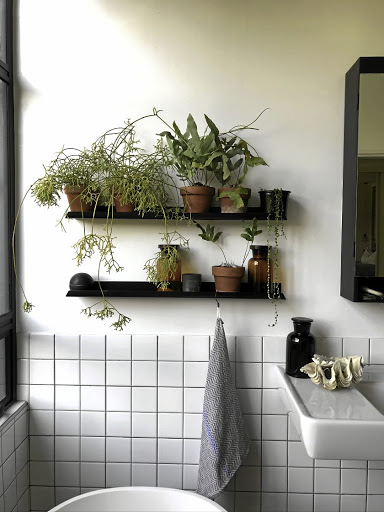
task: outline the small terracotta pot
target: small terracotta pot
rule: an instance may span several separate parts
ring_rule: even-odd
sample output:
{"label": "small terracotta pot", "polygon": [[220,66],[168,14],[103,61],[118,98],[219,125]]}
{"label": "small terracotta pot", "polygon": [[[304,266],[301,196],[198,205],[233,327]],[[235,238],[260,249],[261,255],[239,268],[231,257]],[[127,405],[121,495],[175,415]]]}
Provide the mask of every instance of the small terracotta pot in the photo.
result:
{"label": "small terracotta pot", "polygon": [[216,292],[238,292],[241,286],[241,282],[245,272],[245,267],[234,267],[216,266],[212,266],[212,275],[214,276],[215,282]]}
{"label": "small terracotta pot", "polygon": [[86,202],[80,198],[80,194],[84,191],[86,187],[81,185],[66,185],[64,189],[65,194],[67,195],[70,211],[78,212],[81,211],[86,212],[90,212],[94,210],[94,205]]}
{"label": "small terracotta pot", "polygon": [[184,204],[184,208],[186,213],[205,213],[209,212],[211,205],[213,195],[214,197],[215,190],[213,187],[203,186],[188,186],[180,188],[180,193],[182,197]]}
{"label": "small terracotta pot", "polygon": [[[221,213],[245,213],[247,210],[248,202],[251,195],[251,189],[247,188],[247,194],[240,194],[241,197],[244,203],[244,207],[236,207],[232,200],[229,196],[225,196],[220,199],[221,209]],[[222,192],[230,191],[233,190],[233,187],[226,188],[218,188],[218,196],[220,196]]]}
{"label": "small terracotta pot", "polygon": [[122,204],[121,199],[119,196],[115,196],[114,199],[114,201],[116,212],[133,212],[134,210],[134,204],[132,203],[123,203]]}

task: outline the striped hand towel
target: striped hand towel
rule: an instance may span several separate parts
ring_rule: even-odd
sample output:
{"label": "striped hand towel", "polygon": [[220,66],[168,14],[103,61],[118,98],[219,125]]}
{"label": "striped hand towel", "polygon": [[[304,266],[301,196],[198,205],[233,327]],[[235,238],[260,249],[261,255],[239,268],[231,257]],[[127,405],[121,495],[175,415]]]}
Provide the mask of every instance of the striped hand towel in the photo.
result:
{"label": "striped hand towel", "polygon": [[236,391],[235,383],[231,370],[225,334],[222,320],[218,317],[216,325],[214,342],[210,358],[204,398],[201,445],[197,487],[197,493],[212,499],[220,495],[248,454],[250,442],[245,426]]}

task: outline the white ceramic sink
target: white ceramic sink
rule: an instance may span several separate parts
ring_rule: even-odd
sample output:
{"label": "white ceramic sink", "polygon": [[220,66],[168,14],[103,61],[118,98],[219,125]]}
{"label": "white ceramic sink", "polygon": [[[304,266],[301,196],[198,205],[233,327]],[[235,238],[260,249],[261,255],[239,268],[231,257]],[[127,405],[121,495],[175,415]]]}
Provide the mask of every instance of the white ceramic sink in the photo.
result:
{"label": "white ceramic sink", "polygon": [[362,382],[347,388],[338,388],[332,391],[327,390],[315,384],[309,379],[299,379],[288,376],[282,366],[276,366],[277,380],[277,385],[287,409],[292,415],[293,420],[309,456],[313,458],[326,459],[375,460],[384,460],[384,368],[365,366]]}

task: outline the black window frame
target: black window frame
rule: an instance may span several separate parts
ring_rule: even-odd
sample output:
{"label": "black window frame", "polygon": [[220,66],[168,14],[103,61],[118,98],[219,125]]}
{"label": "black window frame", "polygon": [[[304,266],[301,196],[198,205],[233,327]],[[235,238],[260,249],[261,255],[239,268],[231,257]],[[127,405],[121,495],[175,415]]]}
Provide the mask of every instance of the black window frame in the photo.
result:
{"label": "black window frame", "polygon": [[9,299],[9,311],[0,316],[0,339],[5,339],[5,378],[5,396],[0,399],[0,417],[5,407],[6,407],[16,400],[16,361],[17,356],[16,351],[16,282],[13,270],[12,249],[12,237],[15,218],[15,151],[14,128],[14,97],[13,64],[13,0],[5,0],[5,22],[6,36],[5,40],[6,48],[6,62],[0,59],[0,80],[7,85],[6,120],[7,118],[7,156],[6,165],[7,169],[8,205],[8,255]]}

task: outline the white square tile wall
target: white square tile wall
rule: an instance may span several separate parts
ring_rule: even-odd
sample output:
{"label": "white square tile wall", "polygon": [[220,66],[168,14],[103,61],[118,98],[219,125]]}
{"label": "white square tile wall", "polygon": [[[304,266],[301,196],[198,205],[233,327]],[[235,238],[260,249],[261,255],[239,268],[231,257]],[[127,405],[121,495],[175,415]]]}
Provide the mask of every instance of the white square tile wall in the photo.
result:
{"label": "white square tile wall", "polygon": [[[128,485],[165,486],[195,490],[199,460],[204,388],[213,338],[211,334],[195,336],[141,335],[73,335],[35,333],[18,337],[19,393],[30,400],[28,439],[26,413],[2,432],[0,456],[0,512],[4,503],[34,512],[47,510],[69,498],[96,488]],[[252,442],[249,456],[218,501],[230,512],[322,512],[371,512],[384,510],[384,461],[314,460],[308,457],[292,422],[279,398],[273,373],[275,363],[285,363],[285,337],[228,337],[228,348],[244,416]],[[318,350],[334,355],[362,354],[366,363],[384,365],[384,338],[319,338]]]}
{"label": "white square tile wall", "polygon": [[[5,512],[17,510],[29,512],[30,508],[30,502],[29,491],[30,479],[29,470],[30,466],[29,457],[29,440],[28,433],[29,413],[27,404],[18,403],[15,412],[7,418],[3,416],[0,426],[0,509]],[[32,452],[32,457],[38,452],[42,458],[51,460],[53,453],[52,436],[46,442],[40,437],[35,443]]]}

